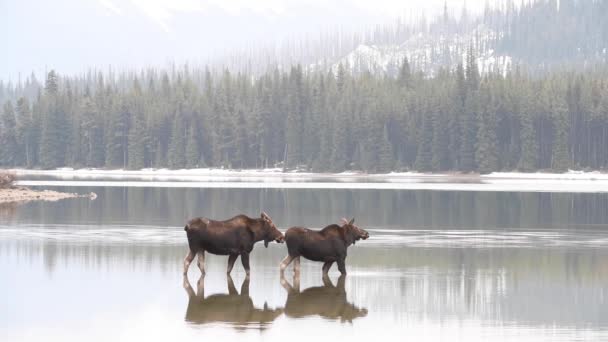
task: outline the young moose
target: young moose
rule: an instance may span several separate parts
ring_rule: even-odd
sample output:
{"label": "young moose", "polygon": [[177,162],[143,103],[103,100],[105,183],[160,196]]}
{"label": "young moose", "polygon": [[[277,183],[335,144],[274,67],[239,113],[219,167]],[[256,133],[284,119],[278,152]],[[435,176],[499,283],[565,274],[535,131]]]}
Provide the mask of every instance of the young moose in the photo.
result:
{"label": "young moose", "polygon": [[288,251],[288,256],[284,258],[280,265],[280,269],[282,273],[291,262],[295,260],[294,270],[297,274],[300,270],[300,256],[313,261],[325,262],[322,269],[325,276],[335,261],[337,262],[339,270],[342,274],[346,274],[345,261],[347,254],[347,248],[358,240],[362,239],[366,240],[369,236],[368,232],[354,225],[354,218],[349,221],[343,218],[342,225],[333,224],[326,227],[319,231],[315,231],[307,228],[299,227],[293,227],[288,229],[285,235]]}
{"label": "young moose", "polygon": [[229,255],[227,273],[230,274],[236,260],[240,255],[242,263],[247,275],[250,275],[249,254],[253,249],[255,243],[263,240],[266,248],[271,240],[280,243],[284,242],[284,236],[276,227],[268,215],[262,211],[260,218],[254,219],[244,215],[239,215],[224,221],[217,221],[204,218],[197,218],[190,220],[184,228],[187,234],[189,251],[184,261],[184,267],[183,274],[187,274],[188,269],[194,257],[198,254],[198,266],[204,276],[205,272],[204,265],[205,252],[220,255]]}

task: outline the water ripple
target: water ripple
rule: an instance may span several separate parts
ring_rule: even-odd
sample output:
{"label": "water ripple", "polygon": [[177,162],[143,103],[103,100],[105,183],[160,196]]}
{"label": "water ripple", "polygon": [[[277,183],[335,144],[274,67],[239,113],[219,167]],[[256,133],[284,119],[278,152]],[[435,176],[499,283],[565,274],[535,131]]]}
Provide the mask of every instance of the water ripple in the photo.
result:
{"label": "water ripple", "polygon": [[[400,229],[379,229],[368,229],[371,236],[369,240],[357,242],[357,246],[417,247],[427,248],[436,247],[463,248],[490,248],[507,247],[511,248],[550,247],[567,247],[596,248],[608,246],[608,233],[600,230],[524,230],[518,229],[502,230],[466,230]],[[185,234],[182,227],[168,227],[133,225],[109,225],[101,226],[79,225],[47,225],[21,224],[19,225],[0,225],[0,241],[35,240],[53,241],[58,243],[111,245],[116,244],[160,245],[181,245],[186,244]]]}

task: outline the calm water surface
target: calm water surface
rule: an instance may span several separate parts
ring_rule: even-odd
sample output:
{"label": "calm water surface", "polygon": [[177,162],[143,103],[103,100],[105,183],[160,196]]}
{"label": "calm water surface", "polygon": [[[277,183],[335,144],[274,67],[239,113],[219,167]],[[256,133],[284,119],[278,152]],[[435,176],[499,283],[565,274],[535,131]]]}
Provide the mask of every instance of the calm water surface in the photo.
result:
{"label": "calm water surface", "polygon": [[[210,338],[232,341],[240,339],[273,341],[322,339],[366,341],[391,336],[417,341],[538,341],[607,340],[608,332],[608,194],[419,191],[399,190],[263,189],[194,189],[182,188],[58,187],[59,191],[97,192],[97,200],[78,199],[0,208],[0,341],[60,340],[65,341],[199,340]],[[231,277],[225,276],[226,257],[208,256],[208,275],[202,280],[194,263],[185,279],[181,276],[181,263],[187,249],[183,223],[192,216],[227,218],[240,211],[254,216],[265,209],[283,231],[290,225],[320,227],[354,215],[358,224],[370,232],[371,238],[350,247],[345,279],[333,268],[328,279],[321,278],[321,264],[303,261],[300,278],[294,278],[291,268],[281,280],[277,265],[286,254],[285,245],[271,244],[267,250],[259,243],[251,256],[252,277],[246,279],[239,261]]]}

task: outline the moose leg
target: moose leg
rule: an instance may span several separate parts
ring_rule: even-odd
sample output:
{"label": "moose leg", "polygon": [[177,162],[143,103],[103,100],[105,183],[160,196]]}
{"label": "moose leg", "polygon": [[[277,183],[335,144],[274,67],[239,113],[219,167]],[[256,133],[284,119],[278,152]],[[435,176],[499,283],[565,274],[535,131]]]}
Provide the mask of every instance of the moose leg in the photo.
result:
{"label": "moose leg", "polygon": [[345,266],[345,258],[339,258],[337,261],[339,271],[340,271],[342,275],[346,275],[347,274]]}
{"label": "moose leg", "polygon": [[238,295],[238,293],[234,284],[232,277],[229,275],[227,275],[227,282],[228,290],[230,295]]}
{"label": "moose leg", "polygon": [[196,294],[191,286],[191,285],[186,274],[184,274],[183,277],[183,287],[186,291],[188,295],[189,298],[193,298],[197,295]]}
{"label": "moose leg", "polygon": [[300,256],[294,258],[294,273],[299,274],[300,272]]}
{"label": "moose leg", "polygon": [[190,265],[193,259],[194,259],[195,253],[192,252],[190,249],[184,260],[183,265],[183,275],[187,275],[187,272]]}
{"label": "moose leg", "polygon": [[241,286],[241,290],[240,295],[243,296],[249,297],[249,289],[250,279],[251,278],[247,277],[243,280],[243,282]]}
{"label": "moose leg", "polygon": [[227,274],[229,275],[231,272],[233,268],[235,262],[238,257],[238,254],[231,254],[228,259]]}
{"label": "moose leg", "polygon": [[294,289],[298,294],[300,291],[300,274],[299,272],[295,272],[293,278],[293,285]]}
{"label": "moose leg", "polygon": [[322,277],[322,280],[325,287],[334,287],[332,282],[327,273],[324,273]]}
{"label": "moose leg", "polygon": [[322,268],[323,272],[323,274],[325,277],[328,273],[334,262],[335,261],[328,261],[324,263]]}
{"label": "moose leg", "polygon": [[284,271],[292,261],[293,261],[294,257],[287,255],[282,261],[280,264],[280,271],[282,275]]}
{"label": "moose leg", "polygon": [[294,292],[295,290],[287,280],[284,275],[284,272],[281,272],[280,277],[280,282],[282,286],[288,293],[289,294]]}
{"label": "moose leg", "polygon": [[242,264],[246,272],[246,275],[249,276],[250,274],[249,253],[244,253],[242,255],[241,253],[241,258]]}
{"label": "moose leg", "polygon": [[205,276],[205,264],[204,266],[205,258],[205,252],[206,251],[202,250],[198,252],[198,257],[197,264],[203,276],[204,274]]}
{"label": "moose leg", "polygon": [[201,298],[202,300],[204,297],[204,281],[205,275],[203,274],[202,273],[198,281],[197,282],[197,297]]}

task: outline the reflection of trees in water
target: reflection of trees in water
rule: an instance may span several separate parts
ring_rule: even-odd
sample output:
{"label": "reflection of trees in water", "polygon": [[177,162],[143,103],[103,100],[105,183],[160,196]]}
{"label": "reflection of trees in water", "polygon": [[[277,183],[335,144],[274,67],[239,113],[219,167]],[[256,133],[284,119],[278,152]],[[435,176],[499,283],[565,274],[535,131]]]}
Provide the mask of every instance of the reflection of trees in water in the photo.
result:
{"label": "reflection of trees in water", "polygon": [[205,297],[204,292],[204,275],[197,281],[197,292],[194,292],[186,275],[183,279],[183,286],[187,293],[189,298],[185,316],[185,320],[190,323],[196,324],[225,323],[231,324],[234,328],[239,329],[251,328],[264,329],[283,313],[283,309],[270,309],[265,302],[264,308],[256,308],[249,294],[249,288],[250,278],[246,277],[242,284],[240,294],[236,289],[232,277],[227,274],[227,280],[228,294],[216,294]]}
{"label": "reflection of trees in water", "polygon": [[608,327],[608,299],[604,295],[608,278],[608,251],[551,248],[543,249],[513,248],[467,249],[434,248],[430,249],[416,248],[371,251],[361,247],[356,255],[351,256],[351,263],[367,269],[378,269],[399,270],[402,276],[377,277],[374,286],[354,283],[357,297],[369,304],[370,311],[390,312],[399,315],[410,315],[438,320],[454,318],[500,321],[533,326],[544,325]]}
{"label": "reflection of trees in water", "polygon": [[0,218],[5,219],[11,219],[15,216],[17,207],[17,204],[13,202],[9,202],[11,203],[0,203]]}
{"label": "reflection of trees in water", "polygon": [[342,322],[352,322],[352,320],[367,315],[367,309],[358,307],[348,301],[345,286],[345,275],[341,275],[335,287],[327,275],[323,277],[323,286],[313,287],[300,291],[300,283],[298,274],[294,275],[293,287],[284,277],[281,273],[281,284],[288,293],[284,311],[286,316],[296,318],[301,318],[311,316],[319,316],[326,319],[339,320]]}
{"label": "reflection of trees in water", "polygon": [[[349,295],[371,312],[397,316],[400,321],[405,315],[433,319],[463,318],[506,321],[528,325],[608,326],[608,299],[605,294],[608,281],[608,250],[601,248],[576,248],[560,247],[536,248],[422,248],[366,246],[362,244],[349,257],[353,274],[366,273],[374,276],[349,276]],[[96,242],[43,241],[32,239],[0,239],[0,253],[25,265],[43,262],[47,272],[64,271],[74,274],[84,271],[118,271],[139,272],[133,277],[142,277],[141,272],[158,271],[169,274],[179,275],[186,245],[145,246],[133,244],[117,245],[101,241]],[[284,249],[274,246],[268,249],[260,248],[252,254],[252,262],[260,272],[267,269],[278,274],[276,264],[284,255]],[[226,259],[216,259],[217,270],[224,270]],[[345,298],[342,292],[336,290],[334,298],[341,299]],[[288,300],[285,305],[286,316],[292,311]],[[263,291],[276,291],[279,284],[275,284]],[[322,315],[313,305],[313,314]]]}
{"label": "reflection of trees in water", "polygon": [[99,195],[97,201],[71,201],[32,204],[18,210],[24,221],[42,218],[49,223],[83,222],[98,223],[131,223],[180,226],[190,217],[205,216],[221,219],[231,217],[237,213],[257,214],[262,210],[268,211],[280,226],[302,225],[314,227],[322,227],[344,216],[354,215],[363,227],[392,226],[402,228],[414,227],[451,228],[503,228],[570,227],[580,225],[608,223],[608,194],[528,193],[375,190],[321,189],[193,189],[171,188],[88,188],[77,190],[83,192],[94,191]]}
{"label": "reflection of trees in water", "polygon": [[181,269],[181,261],[187,246],[148,246],[129,244],[106,244],[76,242],[72,243],[49,241],[44,242],[27,240],[0,242],[0,250],[10,247],[11,252],[23,259],[31,261],[41,258],[47,272],[53,273],[57,267],[79,269],[83,267],[90,270],[103,270],[117,263],[117,262],[131,270],[147,270],[151,268],[158,268],[162,272],[173,273]]}

